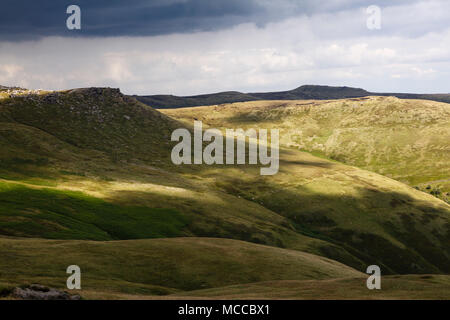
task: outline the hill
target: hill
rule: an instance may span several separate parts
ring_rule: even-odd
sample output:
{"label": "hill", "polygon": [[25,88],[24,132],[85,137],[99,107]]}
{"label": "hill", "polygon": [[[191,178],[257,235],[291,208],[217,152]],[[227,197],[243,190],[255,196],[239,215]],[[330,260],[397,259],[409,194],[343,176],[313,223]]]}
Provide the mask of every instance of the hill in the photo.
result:
{"label": "hill", "polygon": [[82,290],[78,293],[87,299],[263,299],[445,299],[448,295],[449,276],[429,275],[384,276],[381,291],[367,291],[364,275],[339,263],[312,255],[290,250],[262,246],[236,240],[204,238],[186,238],[98,242],[90,241],[68,241],[33,239],[16,239],[0,238],[0,251],[4,257],[14,257],[14,259],[1,259],[0,264],[2,275],[0,282],[0,299],[7,296],[12,288],[27,283],[38,282],[65,290],[65,268],[75,261],[82,265]]}
{"label": "hill", "polygon": [[400,99],[412,99],[429,100],[439,102],[450,103],[450,94],[423,94],[403,93],[372,93],[369,95],[378,96],[391,96],[396,97]]}
{"label": "hill", "polygon": [[313,255],[296,251],[264,246],[235,240],[206,238],[187,238],[140,240],[98,242],[92,241],[54,241],[35,239],[10,239],[0,238],[0,251],[3,258],[0,262],[2,277],[0,285],[6,288],[36,281],[58,288],[65,289],[65,268],[74,263],[79,264],[83,275],[83,289],[89,292],[98,292],[157,295],[270,280],[294,279],[298,280],[311,279],[331,279],[362,276],[362,274],[351,268],[331,260]]}
{"label": "hill", "polygon": [[314,85],[304,85],[295,89],[286,91],[274,92],[252,93],[242,93],[234,91],[193,96],[187,96],[181,97],[170,95],[134,96],[137,100],[155,108],[174,108],[215,105],[238,102],[265,100],[324,100],[337,99],[358,98],[370,96],[393,96],[402,99],[422,99],[450,103],[450,94],[421,94],[399,93],[379,93],[369,92],[363,89],[343,86],[343,87],[324,86]]}
{"label": "hill", "polygon": [[343,87],[322,86],[310,85],[305,85],[295,89],[287,91],[276,92],[260,93],[251,93],[250,95],[255,97],[261,100],[304,100],[313,99],[320,100],[352,98],[359,97],[363,97],[371,94],[365,90],[359,88]]}
{"label": "hill", "polygon": [[250,95],[234,91],[224,92],[212,94],[207,94],[194,96],[180,97],[172,95],[163,95],[141,96],[132,96],[141,102],[146,104],[155,108],[168,108],[189,107],[203,105],[212,105],[226,103],[249,101],[255,100],[255,97]]}
{"label": "hill", "polygon": [[295,280],[262,282],[243,285],[238,285],[179,293],[158,298],[161,299],[220,299],[231,300],[242,299],[246,300],[259,299],[294,299],[298,300],[307,299],[319,299],[323,300],[328,299],[334,300],[338,299],[377,300],[385,299],[392,300],[414,300],[418,299],[423,300],[431,299],[436,300],[443,300],[448,299],[448,288],[450,284],[450,276],[440,275],[408,275],[406,276],[384,276],[382,282],[382,290],[367,290],[365,282],[366,278],[352,278],[325,280],[305,280],[301,281]]}
{"label": "hill", "polygon": [[[178,127],[191,128],[194,116],[204,120],[205,124],[234,127],[244,125],[271,128],[273,119],[260,119],[256,109],[247,108],[258,118],[239,117],[232,108],[230,114],[217,107],[191,109],[166,110],[164,114],[122,94],[118,90],[106,88],[89,88],[37,94],[26,92],[0,99],[0,236],[7,237],[61,239],[81,247],[91,240],[106,241],[113,251],[121,252],[120,242],[110,240],[191,237],[227,238],[266,245],[260,248],[269,256],[274,248],[287,249],[329,258],[362,272],[370,264],[379,264],[385,274],[426,273],[448,273],[450,264],[449,232],[450,206],[434,197],[392,179],[364,170],[315,156],[283,143],[280,149],[280,172],[274,176],[260,176],[258,167],[248,165],[224,166],[191,165],[179,166],[172,164],[169,157],[174,143],[170,141],[171,132]],[[23,268],[0,268],[2,274],[8,270],[8,278],[36,282],[45,281],[36,274],[21,278]],[[154,259],[155,268],[165,268],[180,261],[172,257],[170,261]],[[28,264],[46,266],[46,262],[31,255]],[[132,290],[133,283],[120,282],[120,291]],[[270,276],[253,280],[264,281],[280,279]],[[8,253],[6,245],[0,253],[2,257]],[[26,239],[13,239],[19,243],[27,244]],[[43,247],[52,242],[42,242]],[[276,273],[271,265],[271,275]],[[163,242],[151,242],[162,246]]]}
{"label": "hill", "polygon": [[258,124],[281,129],[282,145],[293,147],[382,174],[420,189],[448,202],[450,189],[449,149],[450,133],[450,105],[422,100],[403,100],[391,97],[368,97],[336,101],[269,101],[224,105],[220,107],[220,112],[206,108],[184,109],[166,113],[173,117],[190,122],[194,116],[212,127],[239,127],[248,128]]}
{"label": "hill", "polygon": [[[29,134],[11,133],[18,130],[31,130],[35,134],[42,136],[43,140],[55,139],[66,146],[70,144],[71,151],[78,149],[101,151],[117,159],[126,159],[131,154],[136,158],[147,160],[154,158],[168,157],[167,148],[162,147],[159,142],[170,140],[170,134],[178,126],[176,122],[153,110],[140,104],[134,99],[122,95],[118,89],[103,88],[72,89],[67,91],[34,94],[25,91],[3,100],[0,106],[0,121],[10,125],[2,127],[2,135],[14,135],[15,139],[26,138]],[[9,137],[2,142],[13,144],[2,146],[2,152],[7,152],[16,146],[26,149],[33,147],[31,141],[14,141]],[[53,156],[63,149],[63,145],[55,150],[48,150],[48,145],[47,150],[38,150],[44,155]],[[58,142],[52,141],[49,145],[54,146]],[[34,149],[27,152],[35,153]],[[17,158],[22,155],[16,153]]]}

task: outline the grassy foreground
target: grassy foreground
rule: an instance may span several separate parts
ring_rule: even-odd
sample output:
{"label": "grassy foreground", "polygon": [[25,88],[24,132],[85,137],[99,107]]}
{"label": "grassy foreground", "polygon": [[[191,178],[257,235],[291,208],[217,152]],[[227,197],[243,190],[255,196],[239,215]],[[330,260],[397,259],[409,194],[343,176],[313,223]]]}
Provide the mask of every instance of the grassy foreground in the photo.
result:
{"label": "grassy foreground", "polygon": [[68,275],[64,272],[69,265],[75,264],[80,266],[82,273],[82,296],[84,291],[93,292],[97,291],[113,293],[160,295],[184,291],[271,280],[285,280],[326,279],[361,276],[360,272],[332,260],[301,252],[259,245],[236,240],[207,238],[185,238],[113,241],[103,242],[0,238],[0,282],[3,288],[33,283],[38,283],[64,289]]}
{"label": "grassy foreground", "polygon": [[65,290],[66,268],[72,264],[79,264],[82,271],[82,290],[75,291],[87,299],[450,299],[450,276],[440,275],[399,275],[382,277],[382,289],[371,291],[366,288],[366,276],[358,271],[328,259],[296,251],[258,245],[235,240],[208,238],[185,238],[115,241],[103,242],[0,238],[0,253],[4,259],[0,260],[0,297],[6,298],[12,287],[36,282]]}
{"label": "grassy foreground", "polygon": [[450,276],[444,275],[404,275],[402,276],[388,276],[382,277],[381,290],[368,290],[366,286],[366,278],[352,278],[325,280],[302,280],[273,281],[231,286],[221,288],[201,290],[171,295],[162,298],[173,299],[285,299],[369,299],[373,300],[382,299],[408,300],[419,299],[448,300],[450,296]]}

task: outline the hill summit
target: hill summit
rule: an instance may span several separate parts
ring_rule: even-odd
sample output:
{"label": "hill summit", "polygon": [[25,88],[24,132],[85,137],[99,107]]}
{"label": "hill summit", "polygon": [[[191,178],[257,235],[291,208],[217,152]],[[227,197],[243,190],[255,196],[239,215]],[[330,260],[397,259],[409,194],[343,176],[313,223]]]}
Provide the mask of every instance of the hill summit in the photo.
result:
{"label": "hill summit", "polygon": [[[128,159],[132,156],[136,160],[149,161],[169,157],[170,153],[169,147],[160,141],[170,141],[170,133],[179,126],[175,121],[130,97],[122,94],[119,89],[111,88],[80,88],[71,90],[50,92],[31,90],[15,90],[4,93],[0,98],[0,120],[4,125],[0,134],[6,137],[3,155],[8,150],[15,149],[19,146],[29,151],[30,155],[48,158],[55,158],[68,156],[64,149],[71,148],[80,148],[84,150],[97,150],[111,158],[118,159]],[[15,153],[15,157],[28,158],[25,154]],[[42,146],[42,141],[48,141],[48,146],[44,148],[36,146]]]}
{"label": "hill summit", "polygon": [[322,100],[335,99],[352,98],[368,96],[371,94],[364,89],[347,87],[346,86],[340,87],[325,86],[311,85],[304,85],[292,90],[286,91],[277,92],[259,93],[250,93],[250,95],[262,100],[310,100],[308,99]]}

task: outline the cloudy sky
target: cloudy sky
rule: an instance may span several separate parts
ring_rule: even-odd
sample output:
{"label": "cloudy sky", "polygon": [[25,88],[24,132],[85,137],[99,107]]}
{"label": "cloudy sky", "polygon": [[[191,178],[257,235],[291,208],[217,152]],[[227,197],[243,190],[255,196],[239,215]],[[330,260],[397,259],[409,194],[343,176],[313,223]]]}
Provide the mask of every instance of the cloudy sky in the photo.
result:
{"label": "cloudy sky", "polygon": [[[95,86],[119,87],[126,94],[168,94],[187,95],[232,90],[247,92],[287,90],[306,84],[343,85],[359,87],[378,92],[407,92],[450,93],[450,0],[370,0],[150,0],[122,1],[112,0],[86,1],[66,0],[1,0],[2,16],[0,23],[0,85],[19,86],[28,88],[59,89]],[[77,4],[81,9],[81,30],[68,30],[66,25],[68,5]],[[371,4],[381,8],[381,29],[369,29],[366,22],[372,16],[366,11]]]}

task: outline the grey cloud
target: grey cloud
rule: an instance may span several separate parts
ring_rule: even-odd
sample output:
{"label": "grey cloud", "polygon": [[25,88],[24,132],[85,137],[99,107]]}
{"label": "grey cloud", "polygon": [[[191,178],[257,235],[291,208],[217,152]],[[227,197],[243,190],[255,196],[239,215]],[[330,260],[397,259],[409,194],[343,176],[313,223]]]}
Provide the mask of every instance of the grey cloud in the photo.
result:
{"label": "grey cloud", "polygon": [[[365,9],[369,1],[337,1],[312,1],[280,1],[258,0],[243,2],[239,1],[212,1],[208,4],[198,0],[136,1],[126,5],[121,2],[111,0],[106,7],[104,1],[93,1],[87,9],[82,6],[85,26],[81,37],[72,37],[62,33],[63,37],[48,37],[59,33],[52,25],[55,12],[49,11],[45,20],[33,19],[34,15],[22,8],[23,17],[11,11],[0,23],[18,27],[9,35],[19,40],[21,32],[34,41],[3,41],[5,29],[0,27],[0,84],[33,88],[58,89],[93,86],[121,87],[125,93],[138,94],[170,93],[180,95],[188,95],[227,90],[237,90],[250,92],[285,90],[307,83],[358,86],[373,91],[400,91],[447,92],[450,69],[450,28],[446,14],[450,11],[450,2],[445,0],[403,1],[372,1],[382,7],[382,30],[367,31]],[[40,1],[39,5],[29,2],[37,10],[51,6],[51,1]],[[69,3],[61,2],[62,20],[65,25],[65,8]],[[25,33],[30,27],[35,33]]]}
{"label": "grey cloud", "polygon": [[[202,31],[214,31],[244,23],[252,23],[261,26],[295,16],[322,13],[331,13],[376,4],[381,6],[392,5],[392,1],[382,0],[377,1],[355,0],[330,0],[326,1],[308,0],[161,0],[137,0],[133,1],[103,0],[94,1],[88,0],[41,0],[37,1],[21,0],[2,0],[2,12],[7,13],[2,15],[0,22],[0,40],[26,40],[49,36],[81,37],[104,36],[145,36]],[[72,4],[80,5],[82,12],[82,30],[67,30],[65,23],[67,17],[66,8]],[[397,0],[395,5],[410,3],[416,1]]]}

